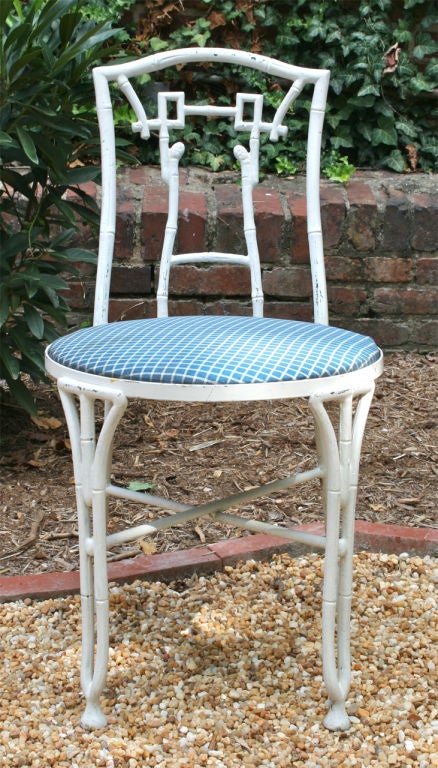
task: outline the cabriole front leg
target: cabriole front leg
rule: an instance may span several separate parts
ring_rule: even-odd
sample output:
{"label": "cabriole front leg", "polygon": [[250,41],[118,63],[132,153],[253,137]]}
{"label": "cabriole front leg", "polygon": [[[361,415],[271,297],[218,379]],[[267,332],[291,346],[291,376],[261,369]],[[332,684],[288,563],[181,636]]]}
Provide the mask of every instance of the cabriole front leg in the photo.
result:
{"label": "cabriole front leg", "polygon": [[[347,730],[350,726],[350,721],[345,708],[345,702],[349,687],[345,667],[345,643],[350,641],[344,634],[342,648],[336,643],[336,625],[340,610],[345,609],[339,603],[340,562],[343,558],[339,550],[342,498],[342,478],[341,455],[336,434],[322,398],[314,396],[309,401],[315,422],[319,463],[324,469],[324,479],[321,487],[325,517],[325,549],[322,606],[322,653],[323,677],[330,703],[330,708],[323,724],[330,730]],[[338,660],[343,667],[338,669]],[[342,660],[338,656],[341,652]]]}
{"label": "cabriole front leg", "polygon": [[[323,617],[322,648],[324,680],[330,701],[330,708],[323,723],[330,730],[348,730],[350,721],[344,704],[349,691],[351,674],[350,637],[355,510],[361,446],[368,412],[372,398],[374,386],[363,391],[358,393],[358,403],[353,417],[353,396],[349,394],[332,398],[339,401],[339,435],[337,436],[326,410],[323,398],[314,397],[310,399],[310,406],[314,415],[318,438],[317,444],[320,463],[325,469],[325,479],[323,485],[323,493],[326,518],[326,541],[323,596]],[[342,555],[339,550],[340,538],[343,542]]]}
{"label": "cabriole front leg", "polygon": [[[76,490],[80,557],[80,581],[82,624],[82,643],[81,682],[86,701],[86,706],[81,722],[85,728],[103,728],[108,720],[100,707],[100,696],[106,682],[108,663],[109,635],[109,616],[106,541],[107,497],[106,489],[109,483],[113,443],[115,430],[126,407],[126,399],[121,392],[86,387],[67,380],[61,380],[58,384],[68,426],[72,448]],[[103,423],[96,440],[96,424],[95,407],[98,400],[104,401],[104,412]]]}

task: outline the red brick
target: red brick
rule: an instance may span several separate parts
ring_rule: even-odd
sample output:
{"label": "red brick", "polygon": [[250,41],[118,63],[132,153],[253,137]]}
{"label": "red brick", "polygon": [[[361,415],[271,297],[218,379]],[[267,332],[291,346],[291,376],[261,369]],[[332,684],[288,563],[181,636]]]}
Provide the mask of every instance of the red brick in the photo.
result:
{"label": "red brick", "polygon": [[411,195],[411,199],[413,204],[413,235],[411,241],[412,247],[418,250],[425,251],[432,251],[438,249],[438,200],[436,195],[418,192]]}
{"label": "red brick", "polygon": [[[345,216],[345,204],[341,192],[333,186],[323,186],[321,190],[321,218],[324,246],[328,250],[338,246],[342,238],[342,232]],[[307,229],[307,205],[305,196],[296,193],[287,197],[287,202],[292,220],[291,249],[291,263],[309,263],[309,253]]]}
{"label": "red brick", "polygon": [[416,264],[416,282],[421,285],[425,285],[429,284],[438,285],[438,258],[430,257],[418,257]]}
{"label": "red brick", "polygon": [[138,267],[134,267],[115,265],[112,270],[111,283],[111,294],[114,295],[128,294],[145,296],[151,292],[151,266]]}
{"label": "red brick", "polygon": [[343,316],[348,316],[360,314],[367,300],[367,294],[365,290],[361,288],[344,285],[337,286],[328,284],[328,296],[330,312],[337,314],[341,312]]}
{"label": "red brick", "polygon": [[359,318],[344,324],[348,329],[369,336],[374,339],[377,345],[384,348],[389,349],[400,347],[407,344],[411,341],[412,335],[410,327],[404,322],[397,319],[375,318]]}
{"label": "red brick", "polygon": [[383,282],[394,283],[409,282],[411,279],[412,259],[371,256],[364,259],[365,267],[365,276],[367,280],[374,282]]}
{"label": "red brick", "polygon": [[185,296],[221,296],[250,295],[251,291],[249,270],[245,266],[216,264],[206,267],[200,267],[193,265],[177,265],[173,267],[171,272],[169,293]]}
{"label": "red brick", "polygon": [[346,187],[347,194],[350,206],[347,221],[347,230],[348,238],[355,248],[360,251],[367,251],[374,250],[376,246],[376,241],[375,232],[377,224],[377,204],[370,185],[361,181],[350,181]]}
{"label": "red brick", "polygon": [[313,305],[311,301],[304,302],[288,300],[290,301],[269,301],[265,303],[264,314],[267,317],[272,317],[290,320],[294,320],[307,322],[311,322],[313,318]]}
{"label": "red brick", "polygon": [[243,299],[239,301],[237,300],[223,299],[221,300],[205,303],[203,309],[203,313],[207,315],[227,315],[248,316],[252,315],[252,304],[250,299],[247,300]]}
{"label": "red brick", "polygon": [[385,249],[400,252],[409,248],[411,231],[410,210],[409,201],[407,195],[401,190],[390,188],[386,199],[385,212],[383,223],[383,245]]}
{"label": "red brick", "polygon": [[190,300],[182,299],[173,300],[171,297],[168,302],[168,314],[171,316],[196,315],[204,314],[205,308],[205,302],[201,299],[194,299]]}
{"label": "red brick", "polygon": [[[224,540],[207,546],[221,561],[222,567],[231,566],[248,559],[255,560],[266,560],[273,556],[273,554],[281,552],[286,552],[293,556],[299,556],[310,548],[287,539],[264,534],[253,534]],[[320,536],[323,532],[323,525],[318,525],[317,530],[312,529],[310,532]],[[303,526],[300,530],[306,529],[306,533],[308,528]]]}
{"label": "red brick", "polygon": [[349,182],[345,184],[345,188],[348,200],[350,206],[359,207],[363,205],[374,207],[376,202],[373,190],[365,174],[355,174]]}
{"label": "red brick", "polygon": [[215,187],[216,209],[216,221],[217,227],[216,242],[214,249],[220,251],[234,253],[246,253],[246,245],[243,228],[243,216],[241,192],[235,185],[219,184]]}
{"label": "red brick", "polygon": [[279,261],[281,254],[281,248],[284,219],[284,215],[278,191],[274,189],[267,189],[264,187],[256,187],[253,194],[257,239],[261,263],[274,263]]}
{"label": "red brick", "polygon": [[363,549],[369,551],[399,554],[405,552],[422,557],[436,554],[438,546],[438,531],[431,529],[421,529],[412,527],[355,521],[355,550]]}
{"label": "red brick", "polygon": [[376,312],[384,314],[396,314],[400,316],[414,314],[422,315],[435,313],[437,306],[437,298],[435,292],[422,289],[410,288],[403,289],[386,287],[375,289],[374,294],[373,307]]}
{"label": "red brick", "polygon": [[189,191],[184,189],[180,191],[179,206],[178,233],[177,237],[178,243],[178,251],[181,253],[202,252],[207,249],[206,239],[207,219],[207,199],[205,194],[201,192]]}
{"label": "red brick", "polygon": [[352,258],[334,253],[327,256],[325,260],[327,281],[346,282],[363,280],[364,262],[362,258]]}
{"label": "red brick", "polygon": [[415,324],[415,328],[412,339],[414,343],[419,345],[428,349],[438,349],[438,319],[430,319],[432,320],[418,321]]}
{"label": "red brick", "polygon": [[145,191],[143,202],[141,220],[141,237],[142,257],[144,261],[151,261],[160,260],[165,228],[167,219],[168,201],[167,189],[163,187],[147,187]]}
{"label": "red brick", "polygon": [[291,195],[286,198],[292,219],[291,250],[291,259],[292,263],[309,263],[309,251],[307,229],[307,207],[305,197],[295,195]]}
{"label": "red brick", "polygon": [[116,222],[114,257],[117,260],[121,260],[129,262],[133,260],[133,249],[137,234],[137,230],[138,224],[134,201],[130,199],[118,202]]}
{"label": "red brick", "polygon": [[279,297],[294,297],[301,298],[310,296],[312,292],[312,285],[310,268],[293,266],[288,268],[277,268],[263,271],[263,289],[266,297],[270,296]]}
{"label": "red brick", "polygon": [[65,573],[53,572],[22,576],[13,576],[0,579],[0,602],[14,601],[27,598],[40,599],[47,599],[78,593],[80,584],[79,575],[78,571]]}
{"label": "red brick", "polygon": [[154,186],[162,184],[161,173],[159,166],[147,166],[139,165],[141,166],[128,167],[124,168],[123,178],[128,182],[134,185],[152,185]]}
{"label": "red brick", "polygon": [[109,305],[109,322],[124,320],[141,319],[145,317],[152,317],[156,316],[156,302],[152,299],[143,299],[139,298],[111,298]]}
{"label": "red brick", "polygon": [[171,297],[168,303],[169,311],[169,315],[181,316],[186,315],[198,315],[202,314],[207,315],[244,315],[248,316],[252,314],[252,309],[251,300],[243,298],[241,300],[226,298],[215,300],[210,297],[200,298],[178,298],[174,299]]}
{"label": "red brick", "polygon": [[172,579],[195,572],[200,573],[211,572],[221,567],[221,560],[210,548],[204,547],[161,553],[151,556],[140,555],[132,559],[117,562],[108,565],[108,577],[110,581],[128,583],[140,578],[167,579]]}
{"label": "red brick", "polygon": [[94,281],[92,282],[84,280],[79,281],[75,280],[68,280],[69,290],[64,291],[60,291],[60,295],[64,298],[71,309],[91,310],[93,305],[94,295]]}
{"label": "red brick", "polygon": [[328,182],[322,183],[321,190],[321,215],[324,246],[326,250],[332,249],[341,243],[344,223],[346,214],[346,207],[343,195],[340,187]]}

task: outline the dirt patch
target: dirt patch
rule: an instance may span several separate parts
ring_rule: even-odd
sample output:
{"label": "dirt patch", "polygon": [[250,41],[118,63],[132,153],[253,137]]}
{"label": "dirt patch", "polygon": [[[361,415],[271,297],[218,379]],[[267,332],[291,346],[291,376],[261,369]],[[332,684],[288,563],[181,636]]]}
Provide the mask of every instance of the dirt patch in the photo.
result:
{"label": "dirt patch", "polygon": [[[314,460],[313,426],[310,414],[304,401],[278,401],[273,403],[192,405],[133,401],[117,432],[113,477],[121,486],[136,482],[152,486],[152,493],[187,503],[199,503],[313,466]],[[57,392],[45,387],[38,391],[39,418],[34,421],[10,406],[1,408],[0,574],[6,575],[52,571],[66,571],[78,569],[78,543],[73,478],[68,436]],[[357,517],[363,520],[413,526],[432,527],[436,525],[438,460],[437,355],[396,354],[387,355],[384,376],[379,380],[364,439]],[[322,519],[317,482],[304,487],[281,493],[240,510],[243,514],[272,522],[300,524]],[[130,544],[111,552],[112,559],[129,556],[140,552],[167,551],[208,544],[239,533],[206,519],[157,534],[154,539]],[[112,501],[108,523],[111,531],[155,517],[157,513],[142,510],[140,506]]]}

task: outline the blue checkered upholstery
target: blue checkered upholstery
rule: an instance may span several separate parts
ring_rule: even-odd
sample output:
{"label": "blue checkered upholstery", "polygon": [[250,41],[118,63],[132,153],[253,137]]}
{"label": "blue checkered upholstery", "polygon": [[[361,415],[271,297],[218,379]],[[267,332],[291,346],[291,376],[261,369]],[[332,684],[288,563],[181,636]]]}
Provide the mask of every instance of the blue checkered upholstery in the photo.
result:
{"label": "blue checkered upholstery", "polygon": [[190,384],[228,384],[290,381],[331,376],[356,370],[376,362],[381,352],[369,337],[338,328],[303,322],[264,318],[225,316],[184,316],[117,322],[80,330],[56,340],[50,347],[48,353],[53,360],[75,370],[112,378],[148,382]]}

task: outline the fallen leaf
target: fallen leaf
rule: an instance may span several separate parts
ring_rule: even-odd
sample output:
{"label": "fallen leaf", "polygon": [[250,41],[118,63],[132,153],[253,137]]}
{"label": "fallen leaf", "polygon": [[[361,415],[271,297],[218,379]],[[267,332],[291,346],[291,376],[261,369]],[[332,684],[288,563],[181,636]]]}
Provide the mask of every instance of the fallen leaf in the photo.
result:
{"label": "fallen leaf", "polygon": [[206,539],[204,534],[202,530],[199,526],[195,526],[194,530],[200,539],[202,543],[205,543]]}
{"label": "fallen leaf", "polygon": [[395,72],[398,66],[401,50],[398,42],[397,42],[389,48],[382,57],[385,65],[383,72],[383,74]]}
{"label": "fallen leaf", "polygon": [[408,157],[409,165],[411,170],[414,171],[417,169],[418,161],[418,153],[415,145],[409,144],[405,146]]}
{"label": "fallen leaf", "polygon": [[212,11],[209,16],[209,20],[211,29],[213,29],[220,26],[224,26],[226,25],[226,21],[224,16],[221,12]]}
{"label": "fallen leaf", "polygon": [[32,416],[31,419],[34,424],[38,427],[42,429],[49,430],[53,430],[57,429],[62,426],[62,421],[54,417]]}
{"label": "fallen leaf", "polygon": [[155,542],[142,540],[139,542],[139,546],[145,555],[150,555],[155,554],[157,550]]}
{"label": "fallen leaf", "polygon": [[40,461],[32,459],[26,462],[28,465],[37,468],[41,468],[46,466],[47,462]]}

